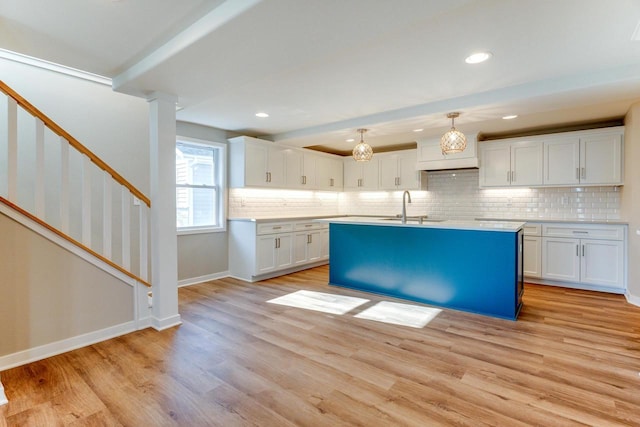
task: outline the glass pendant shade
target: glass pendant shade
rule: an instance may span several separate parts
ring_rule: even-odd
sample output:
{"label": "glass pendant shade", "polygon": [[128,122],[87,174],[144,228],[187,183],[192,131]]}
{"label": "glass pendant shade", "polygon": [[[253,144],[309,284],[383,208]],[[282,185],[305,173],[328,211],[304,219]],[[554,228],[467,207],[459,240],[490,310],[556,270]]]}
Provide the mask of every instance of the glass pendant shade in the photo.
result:
{"label": "glass pendant shade", "polygon": [[363,141],[363,136],[367,129],[357,129],[360,134],[360,141],[354,148],[352,152],[353,158],[357,161],[362,162],[371,160],[373,155],[373,151],[370,145]]}
{"label": "glass pendant shade", "polygon": [[441,149],[443,154],[449,154],[458,153],[464,151],[466,147],[467,143],[465,135],[454,127],[454,119],[459,116],[459,113],[450,113],[446,116],[452,119],[452,125],[451,129],[444,134],[441,139],[440,143]]}

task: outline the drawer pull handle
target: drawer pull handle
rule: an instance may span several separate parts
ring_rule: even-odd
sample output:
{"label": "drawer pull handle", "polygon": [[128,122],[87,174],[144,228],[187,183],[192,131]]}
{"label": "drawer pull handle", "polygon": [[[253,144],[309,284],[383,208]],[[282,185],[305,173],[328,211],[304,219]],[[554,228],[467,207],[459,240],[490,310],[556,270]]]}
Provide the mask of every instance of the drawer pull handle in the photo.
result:
{"label": "drawer pull handle", "polygon": [[305,227],[311,227],[314,225],[312,224],[306,224]]}
{"label": "drawer pull handle", "polygon": [[277,230],[277,229],[281,229],[283,227],[279,226],[273,226],[272,229]]}
{"label": "drawer pull handle", "polygon": [[573,230],[572,232],[576,234],[589,234],[589,232],[587,231]]}

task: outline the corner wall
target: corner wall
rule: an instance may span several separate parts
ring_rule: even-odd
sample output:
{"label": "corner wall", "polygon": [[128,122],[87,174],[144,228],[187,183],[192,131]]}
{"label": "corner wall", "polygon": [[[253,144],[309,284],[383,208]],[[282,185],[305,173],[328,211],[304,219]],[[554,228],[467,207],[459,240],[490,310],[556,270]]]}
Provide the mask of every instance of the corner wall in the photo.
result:
{"label": "corner wall", "polygon": [[[228,234],[225,230],[220,232],[178,235],[177,241],[178,249],[178,281],[181,285],[193,283],[227,275],[228,271]],[[227,144],[227,132],[219,129],[178,121],[176,130],[177,136],[187,137]]]}
{"label": "corner wall", "polygon": [[628,250],[628,301],[640,306],[640,264],[636,261],[640,260],[640,235],[636,234],[640,231],[640,166],[640,111],[640,103],[636,103],[630,109],[625,118],[625,184],[622,189],[621,206],[622,217],[629,221]]}

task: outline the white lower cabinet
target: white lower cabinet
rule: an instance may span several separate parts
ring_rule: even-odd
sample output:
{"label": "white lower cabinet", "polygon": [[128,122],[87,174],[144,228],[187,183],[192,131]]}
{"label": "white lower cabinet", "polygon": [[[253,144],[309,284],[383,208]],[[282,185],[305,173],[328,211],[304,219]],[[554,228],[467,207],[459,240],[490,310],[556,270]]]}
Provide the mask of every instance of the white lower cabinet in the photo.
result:
{"label": "white lower cabinet", "polygon": [[542,239],[540,235],[541,231],[540,225],[531,225],[527,224],[524,228],[523,244],[524,248],[523,273],[525,277],[536,278],[540,278],[542,269]]}
{"label": "white lower cabinet", "polygon": [[257,241],[257,274],[263,274],[275,270],[289,267],[293,264],[292,239],[291,233],[282,234],[278,234],[262,236],[258,236]]}
{"label": "white lower cabinet", "polygon": [[579,285],[586,285],[588,289],[619,291],[624,291],[626,287],[625,278],[625,266],[626,252],[625,247],[626,227],[621,225],[599,225],[583,224],[577,225],[555,224],[543,224],[542,229],[542,279],[563,282],[572,282]]}
{"label": "white lower cabinet", "polygon": [[259,223],[247,220],[229,220],[229,268],[231,276],[248,281],[256,281],[316,266],[327,262],[328,256],[324,257],[325,243],[328,251],[328,224],[316,223],[308,221],[302,222],[279,222]]}

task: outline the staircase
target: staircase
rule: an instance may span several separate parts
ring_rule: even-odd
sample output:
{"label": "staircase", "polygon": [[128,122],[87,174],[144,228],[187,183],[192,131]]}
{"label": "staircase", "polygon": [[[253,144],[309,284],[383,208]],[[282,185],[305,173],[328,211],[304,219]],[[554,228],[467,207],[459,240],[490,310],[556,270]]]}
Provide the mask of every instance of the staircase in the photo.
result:
{"label": "staircase", "polygon": [[[113,336],[149,326],[150,322],[149,227],[150,199],[61,127],[0,80],[0,213],[79,257],[130,287],[133,311],[130,322],[44,345],[26,348],[13,354],[0,354],[0,371]],[[19,283],[9,284],[3,286],[23,286]],[[85,280],[89,283],[93,280],[88,276]],[[3,396],[0,383],[0,401]]]}

